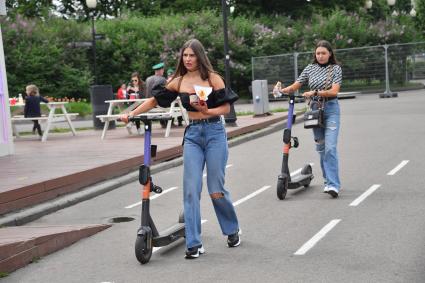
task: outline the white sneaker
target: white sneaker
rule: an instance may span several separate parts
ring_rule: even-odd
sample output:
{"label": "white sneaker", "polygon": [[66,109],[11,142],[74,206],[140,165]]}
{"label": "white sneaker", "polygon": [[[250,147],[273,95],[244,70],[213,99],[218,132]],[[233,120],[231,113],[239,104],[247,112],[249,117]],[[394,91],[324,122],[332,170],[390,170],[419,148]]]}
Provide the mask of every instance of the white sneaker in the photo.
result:
{"label": "white sneaker", "polygon": [[143,135],[143,130],[140,128],[138,128],[137,131],[139,135]]}
{"label": "white sneaker", "polygon": [[127,122],[126,127],[130,129],[132,127],[132,123],[128,123]]}
{"label": "white sneaker", "polygon": [[323,193],[328,193],[329,189],[329,186],[327,185],[326,184],[323,190]]}
{"label": "white sneaker", "polygon": [[193,247],[186,250],[185,257],[187,259],[194,259],[200,257],[198,256],[205,253],[205,250],[202,245],[194,247]]}
{"label": "white sneaker", "polygon": [[338,190],[336,188],[332,187],[328,187],[328,189],[327,193],[333,197],[331,198],[337,198],[338,196]]}

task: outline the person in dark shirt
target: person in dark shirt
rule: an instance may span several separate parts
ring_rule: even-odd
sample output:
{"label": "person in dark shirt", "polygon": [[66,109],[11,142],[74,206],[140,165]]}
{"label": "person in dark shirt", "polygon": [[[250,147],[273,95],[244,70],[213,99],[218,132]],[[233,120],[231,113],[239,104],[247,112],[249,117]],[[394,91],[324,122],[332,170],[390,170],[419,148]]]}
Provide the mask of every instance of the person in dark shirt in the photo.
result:
{"label": "person in dark shirt", "polygon": [[[39,90],[37,86],[35,85],[28,85],[26,88],[26,93],[27,95],[25,99],[24,116],[26,118],[36,117],[40,117],[41,113],[40,102],[48,103],[48,100],[43,97],[39,95]],[[41,138],[42,134],[41,127],[37,119],[33,120],[34,125],[33,126],[33,132],[34,134],[36,129],[38,133]]]}

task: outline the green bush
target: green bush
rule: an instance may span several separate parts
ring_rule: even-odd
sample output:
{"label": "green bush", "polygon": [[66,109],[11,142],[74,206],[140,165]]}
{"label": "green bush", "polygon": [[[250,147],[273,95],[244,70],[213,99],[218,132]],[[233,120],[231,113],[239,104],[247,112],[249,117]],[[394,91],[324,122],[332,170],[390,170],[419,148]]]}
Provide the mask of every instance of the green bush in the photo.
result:
{"label": "green bush", "polygon": [[55,97],[72,97],[76,98],[87,97],[87,91],[91,75],[88,69],[89,66],[87,61],[86,50],[68,48],[68,44],[75,39],[82,39],[84,38],[80,31],[82,25],[74,21],[68,21],[52,18],[47,21],[35,20],[29,20],[18,16],[13,19],[6,19],[1,22],[4,39],[4,43],[6,67],[8,77],[9,93],[10,96],[17,96],[18,93],[24,93],[26,84],[36,84],[40,89],[40,94]]}
{"label": "green bush", "polygon": [[[311,51],[317,39],[327,39],[337,48],[345,48],[376,45],[384,43],[399,43],[423,40],[423,36],[414,26],[414,20],[406,16],[400,16],[385,22],[377,20],[363,12],[356,14],[338,10],[323,16],[317,14],[306,20],[295,20],[278,16],[257,18],[245,16],[234,16],[229,18],[229,38],[231,61],[231,86],[239,95],[249,97],[248,87],[251,83],[251,57],[296,52]],[[223,34],[221,12],[213,10],[205,10],[198,13],[193,13],[147,17],[134,13],[127,14],[119,18],[96,21],[96,32],[107,36],[104,40],[97,40],[97,55],[98,83],[103,84],[111,84],[115,92],[123,81],[128,81],[132,72],[138,71],[143,79],[152,74],[151,66],[161,61],[165,62],[166,67],[175,67],[179,49],[185,41],[191,38],[197,38],[203,43],[216,70],[224,76],[224,61]],[[92,53],[90,49],[72,48],[69,43],[91,40],[91,26],[89,22],[79,22],[55,18],[49,18],[45,20],[28,20],[21,17],[2,19],[2,23],[9,89],[11,97],[23,92],[26,84],[34,83],[40,87],[41,94],[45,96],[89,99],[88,89],[93,80],[92,67]]]}

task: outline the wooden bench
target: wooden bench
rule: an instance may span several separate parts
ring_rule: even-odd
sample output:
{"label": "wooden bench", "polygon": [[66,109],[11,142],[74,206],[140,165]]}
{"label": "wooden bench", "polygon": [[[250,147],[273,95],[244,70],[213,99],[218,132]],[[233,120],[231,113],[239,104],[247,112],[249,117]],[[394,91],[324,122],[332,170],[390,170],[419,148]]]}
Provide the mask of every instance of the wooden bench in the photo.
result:
{"label": "wooden bench", "polygon": [[[23,121],[42,120],[47,120],[48,118],[48,116],[47,115],[43,115],[39,117],[24,117],[24,115],[15,115],[10,119],[13,121]],[[55,114],[54,113],[53,118],[55,118],[55,122],[61,121],[65,121],[65,114]],[[80,113],[67,113],[67,114],[71,119],[75,119],[79,114]],[[59,120],[56,118],[64,118],[60,120]]]}
{"label": "wooden bench", "polygon": [[[11,118],[13,132],[18,139],[20,137],[19,132],[16,127],[16,123],[14,122],[23,121],[31,121],[36,120],[46,122],[50,119],[48,115],[43,115],[39,117],[24,117],[24,115],[16,115]],[[59,122],[66,121],[66,119],[65,114],[53,114],[51,120],[51,122]],[[80,114],[78,113],[67,113],[67,114],[70,119],[74,119]],[[47,134],[46,132],[46,136],[43,135],[44,139],[44,142],[47,138]]]}

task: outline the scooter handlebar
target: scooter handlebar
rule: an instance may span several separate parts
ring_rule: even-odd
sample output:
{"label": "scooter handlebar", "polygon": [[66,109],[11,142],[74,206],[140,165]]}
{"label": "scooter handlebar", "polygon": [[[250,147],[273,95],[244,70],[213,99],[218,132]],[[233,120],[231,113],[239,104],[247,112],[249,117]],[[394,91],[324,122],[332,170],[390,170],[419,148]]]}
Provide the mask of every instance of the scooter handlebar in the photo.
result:
{"label": "scooter handlebar", "polygon": [[293,94],[289,93],[284,93],[277,90],[273,90],[273,95],[276,97],[290,97],[301,98],[305,98],[304,96],[300,95],[296,95],[292,93]]}
{"label": "scooter handlebar", "polygon": [[[172,117],[166,117],[158,115],[154,115],[146,116],[142,115],[140,116],[128,116],[128,122],[135,122],[140,121],[145,123],[146,122],[155,120],[156,121],[160,120],[167,121],[172,119]],[[116,120],[119,121],[123,121],[120,118]]]}

